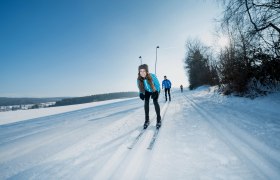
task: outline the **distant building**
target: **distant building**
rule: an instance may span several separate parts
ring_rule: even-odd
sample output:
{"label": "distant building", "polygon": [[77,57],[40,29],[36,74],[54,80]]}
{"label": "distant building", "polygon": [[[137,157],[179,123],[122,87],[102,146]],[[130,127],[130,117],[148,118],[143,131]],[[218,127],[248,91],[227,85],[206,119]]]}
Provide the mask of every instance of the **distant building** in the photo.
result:
{"label": "distant building", "polygon": [[[25,105],[21,105],[5,106],[0,106],[0,112],[10,111],[21,110],[27,110],[32,108],[32,106],[33,108],[35,104],[29,104]],[[55,104],[55,102],[46,102],[48,103],[43,103],[37,104],[37,107],[40,108],[46,108]]]}

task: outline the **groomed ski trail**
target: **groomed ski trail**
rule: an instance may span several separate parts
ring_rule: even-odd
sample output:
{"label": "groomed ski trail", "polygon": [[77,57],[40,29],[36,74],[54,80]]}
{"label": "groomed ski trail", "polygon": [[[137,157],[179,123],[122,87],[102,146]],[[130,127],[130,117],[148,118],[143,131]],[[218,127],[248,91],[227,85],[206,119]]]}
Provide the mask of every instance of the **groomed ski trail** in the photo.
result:
{"label": "groomed ski trail", "polygon": [[[101,170],[97,174],[93,179],[144,179],[149,166],[149,163],[153,155],[153,150],[146,149],[150,146],[149,145],[152,140],[154,132],[156,129],[156,116],[154,116],[151,123],[137,142],[132,149],[127,149],[127,143],[122,144],[116,151],[107,161],[103,166]],[[166,118],[166,114],[168,111],[169,102],[165,102],[162,108],[161,106],[162,126],[163,129],[165,121],[168,121],[168,118]],[[157,139],[160,138],[160,129]],[[158,139],[154,143],[155,147]],[[133,136],[131,140],[134,140]]]}
{"label": "groomed ski trail", "polygon": [[[1,168],[0,179],[15,178],[24,178],[28,179],[33,178],[52,179],[66,179],[78,177],[83,171],[83,177],[92,177],[92,173],[89,169],[99,169],[99,164],[103,163],[111,152],[117,147],[126,142],[127,137],[137,130],[137,117],[141,115],[143,106],[139,103],[138,99],[132,99],[100,106],[73,111],[56,115],[38,118],[0,126],[1,133],[0,134],[1,139],[0,144],[0,164]],[[79,174],[75,169],[79,168]]]}
{"label": "groomed ski trail", "polygon": [[131,150],[127,148],[142,128],[144,113],[142,101],[137,98],[120,102],[78,110],[67,113],[27,120],[0,126],[0,179],[151,179],[155,180],[170,179],[242,179],[246,180],[263,179],[280,179],[280,125],[278,109],[280,100],[280,96],[271,96],[276,99],[265,98],[260,101],[253,101],[243,98],[227,97],[211,92],[210,88],[201,87],[202,89],[180,93],[180,91],[172,90],[172,100],[169,104],[164,102],[164,97],[160,96],[161,113],[163,121],[153,150],[147,149],[154,133],[156,122],[154,107],[150,102],[150,111],[151,123],[143,135]]}
{"label": "groomed ski trail", "polygon": [[[224,119],[217,114],[215,114],[202,105],[204,103],[197,103],[194,99],[192,95],[188,95],[182,94],[186,101],[190,103],[192,107],[196,110],[199,115],[203,117],[208,124],[215,130],[220,138],[239,158],[244,160],[248,167],[253,167],[252,171],[253,171],[258,178],[263,179],[276,179],[280,177],[280,155],[279,151],[269,147],[238,127],[232,123],[227,120],[229,119]],[[220,106],[216,103],[216,109],[225,109],[233,112],[236,111],[228,107]],[[234,120],[234,116],[228,116],[227,118]],[[279,158],[275,159],[274,157],[279,157]],[[238,113],[243,113],[239,111]],[[213,106],[213,103],[210,104]],[[233,115],[234,113],[229,114]]]}

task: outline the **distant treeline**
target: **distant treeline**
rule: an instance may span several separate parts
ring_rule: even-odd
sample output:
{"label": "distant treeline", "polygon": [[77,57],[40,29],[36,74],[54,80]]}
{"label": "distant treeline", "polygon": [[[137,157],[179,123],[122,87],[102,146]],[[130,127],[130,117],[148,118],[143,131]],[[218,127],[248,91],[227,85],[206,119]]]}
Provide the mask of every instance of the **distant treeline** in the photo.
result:
{"label": "distant treeline", "polygon": [[12,98],[4,97],[0,97],[0,106],[8,106],[19,105],[36,104],[42,103],[53,102],[59,101],[64,98],[63,97],[47,98]]}
{"label": "distant treeline", "polygon": [[59,101],[56,102],[54,106],[61,106],[70,105],[86,103],[93,102],[108,100],[124,98],[129,98],[138,96],[138,93],[136,92],[118,92],[116,93],[112,93],[102,94],[87,96],[83,97],[69,98],[63,99]]}

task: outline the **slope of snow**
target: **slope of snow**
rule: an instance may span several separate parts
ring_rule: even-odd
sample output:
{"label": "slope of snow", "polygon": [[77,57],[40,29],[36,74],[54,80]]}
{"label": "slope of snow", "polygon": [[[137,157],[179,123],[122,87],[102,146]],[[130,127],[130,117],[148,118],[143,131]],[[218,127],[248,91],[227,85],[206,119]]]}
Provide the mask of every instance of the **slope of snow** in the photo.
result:
{"label": "slope of snow", "polygon": [[[60,106],[56,107],[42,108],[38,109],[20,110],[14,111],[0,112],[0,125],[17,122],[20,121],[32,119],[40,117],[48,116],[67,112],[86,108],[102,105],[108,104],[110,103],[123,101],[125,99],[114,99],[116,100],[111,100],[96,102],[82,104],[76,105]],[[130,99],[135,99],[133,98],[127,98]]]}
{"label": "slope of snow", "polygon": [[135,99],[130,99],[58,114],[14,123],[0,125],[0,179],[134,179],[266,179],[280,179],[280,92],[253,100],[235,97],[228,97],[215,94],[213,87],[202,87],[194,91],[186,91],[182,93],[178,90],[172,92],[172,102],[165,102],[162,93],[160,99],[161,112],[163,123],[153,149],[147,150],[155,129],[155,111],[151,102],[150,115],[152,123],[141,137],[133,149],[127,149],[141,131],[144,120],[143,100]]}

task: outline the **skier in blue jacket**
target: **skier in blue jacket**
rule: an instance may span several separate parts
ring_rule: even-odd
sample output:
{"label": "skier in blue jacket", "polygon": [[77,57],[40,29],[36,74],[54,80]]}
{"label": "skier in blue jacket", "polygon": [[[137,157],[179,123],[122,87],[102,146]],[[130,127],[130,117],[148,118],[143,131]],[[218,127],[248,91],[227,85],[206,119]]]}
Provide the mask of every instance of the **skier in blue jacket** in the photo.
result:
{"label": "skier in blue jacket", "polygon": [[155,74],[149,73],[148,69],[148,65],[144,64],[143,64],[138,67],[138,74],[137,83],[139,90],[139,95],[140,99],[145,100],[144,106],[145,114],[145,118],[144,129],[146,129],[150,123],[149,118],[149,104],[150,96],[153,100],[153,102],[155,109],[157,117],[157,123],[156,127],[158,128],[162,125],[161,124],[160,107],[158,101],[158,99],[160,91],[160,84]]}
{"label": "skier in blue jacket", "polygon": [[162,89],[165,89],[165,98],[167,102],[167,91],[169,96],[169,101],[171,101],[170,91],[171,87],[171,83],[170,80],[168,80],[166,76],[164,76],[164,80],[162,82]]}

